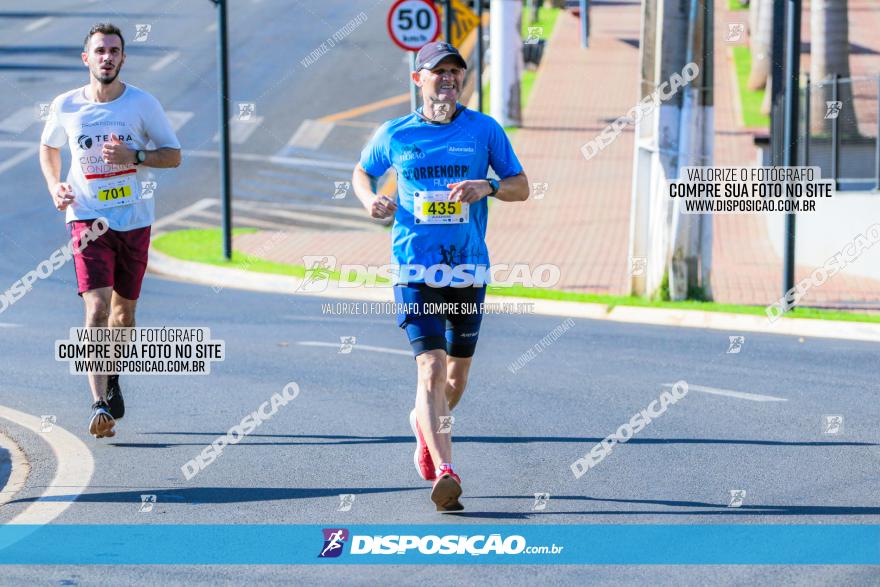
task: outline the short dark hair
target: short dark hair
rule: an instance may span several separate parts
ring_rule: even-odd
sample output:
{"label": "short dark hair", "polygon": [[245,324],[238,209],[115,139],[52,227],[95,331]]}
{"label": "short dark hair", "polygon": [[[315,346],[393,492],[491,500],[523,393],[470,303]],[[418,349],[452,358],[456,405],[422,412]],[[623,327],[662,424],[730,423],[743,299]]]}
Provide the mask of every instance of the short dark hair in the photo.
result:
{"label": "short dark hair", "polygon": [[88,53],[90,40],[93,35],[97,33],[101,33],[105,35],[117,35],[120,39],[123,53],[125,49],[125,41],[121,31],[118,27],[110,23],[95,23],[90,29],[84,40],[83,48],[83,52]]}

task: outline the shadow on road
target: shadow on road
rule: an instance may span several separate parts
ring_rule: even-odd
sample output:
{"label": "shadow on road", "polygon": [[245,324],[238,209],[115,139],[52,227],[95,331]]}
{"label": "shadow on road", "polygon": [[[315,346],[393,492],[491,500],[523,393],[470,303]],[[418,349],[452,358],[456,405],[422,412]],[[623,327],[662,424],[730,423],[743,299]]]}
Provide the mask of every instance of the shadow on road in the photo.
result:
{"label": "shadow on road", "polygon": [[[408,444],[414,442],[411,435],[395,436],[326,435],[250,434],[236,446],[297,445],[337,445],[360,444]],[[627,443],[631,445],[698,444],[717,445],[748,445],[771,446],[813,447],[848,446],[880,446],[876,443],[849,441],[788,441],[741,439],[662,438],[632,438]],[[598,444],[605,438],[600,437],[526,436],[480,436],[454,435],[454,443],[517,444],[542,443],[573,443]],[[226,432],[145,432],[143,436],[201,436],[206,437],[204,442],[181,443],[109,443],[113,446],[132,448],[160,448],[176,446],[203,446],[215,438],[226,435]],[[255,438],[278,439],[272,442],[255,442],[247,440]]]}
{"label": "shadow on road", "polygon": [[[786,505],[744,504],[733,509],[724,503],[713,503],[692,501],[670,500],[598,498],[586,496],[553,495],[551,499],[555,502],[566,501],[573,502],[637,504],[693,509],[671,510],[603,510],[581,511],[534,511],[529,513],[517,512],[485,512],[465,511],[458,515],[465,517],[505,519],[520,519],[533,516],[646,515],[665,515],[762,516],[841,516],[880,515],[880,507],[856,506]],[[520,502],[534,499],[534,495],[519,495],[515,496],[503,495],[475,496],[467,496],[468,502],[481,499],[512,499]],[[695,509],[697,508],[718,508],[716,509]]]}
{"label": "shadow on road", "polygon": [[141,503],[144,494],[156,495],[156,503],[216,504],[254,502],[331,497],[337,497],[342,494],[366,495],[420,490],[424,492],[424,486],[416,487],[356,488],[351,487],[317,488],[267,488],[245,487],[201,487],[166,489],[164,490],[147,488],[139,490],[102,492],[53,496],[46,498],[34,497],[15,500],[9,503],[25,503],[39,500],[60,502],[73,501],[91,503]]}

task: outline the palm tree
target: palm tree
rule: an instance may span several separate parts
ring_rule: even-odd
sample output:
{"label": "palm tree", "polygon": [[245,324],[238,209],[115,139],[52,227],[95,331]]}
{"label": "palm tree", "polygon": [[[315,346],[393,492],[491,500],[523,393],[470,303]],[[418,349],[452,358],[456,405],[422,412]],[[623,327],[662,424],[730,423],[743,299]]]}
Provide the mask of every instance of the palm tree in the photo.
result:
{"label": "palm tree", "polygon": [[[770,73],[773,24],[773,0],[756,0],[754,24],[750,32],[751,65],[750,74],[746,86],[751,90],[757,90],[765,87]],[[750,16],[750,23],[754,20]]]}
{"label": "palm tree", "polygon": [[[811,39],[810,75],[814,87],[811,97],[811,132],[815,134],[830,134],[831,120],[826,118],[826,102],[832,101],[832,83],[824,83],[820,86],[814,85],[836,74],[842,77],[850,77],[848,26],[848,0],[811,0],[810,35]],[[851,83],[840,83],[839,87],[838,100],[843,103],[838,121],[841,137],[858,135]]]}

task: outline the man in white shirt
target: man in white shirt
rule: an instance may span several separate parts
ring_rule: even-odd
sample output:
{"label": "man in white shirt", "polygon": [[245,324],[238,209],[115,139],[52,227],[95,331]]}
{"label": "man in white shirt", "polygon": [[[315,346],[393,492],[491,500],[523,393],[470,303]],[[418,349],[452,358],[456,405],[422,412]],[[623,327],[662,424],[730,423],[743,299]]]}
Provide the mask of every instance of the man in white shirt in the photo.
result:
{"label": "man in white shirt", "polygon": [[[53,102],[41,140],[40,157],[41,168],[55,207],[65,213],[72,238],[79,243],[84,236],[93,237],[92,224],[101,217],[109,228],[74,254],[78,286],[85,308],[85,327],[134,327],[135,311],[147,262],[151,225],[156,217],[151,190],[143,190],[138,177],[142,167],[170,168],[181,163],[180,145],[160,103],[151,95],[118,79],[125,60],[125,44],[121,31],[109,22],[93,25],[85,38],[82,59],[90,74],[89,84],[60,95]],[[117,376],[90,373],[88,377],[93,401],[89,432],[98,438],[115,436],[115,420],[124,416],[124,406]],[[65,182],[61,181],[61,149],[65,143],[69,146],[73,161]]]}

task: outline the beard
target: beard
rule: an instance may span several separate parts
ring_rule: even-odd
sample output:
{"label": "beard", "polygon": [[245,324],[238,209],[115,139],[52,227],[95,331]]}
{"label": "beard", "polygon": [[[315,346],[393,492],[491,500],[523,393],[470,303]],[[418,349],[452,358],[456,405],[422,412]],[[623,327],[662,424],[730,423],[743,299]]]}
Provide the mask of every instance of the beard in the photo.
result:
{"label": "beard", "polygon": [[118,76],[120,72],[121,68],[121,64],[110,73],[106,75],[99,67],[93,74],[95,78],[103,85],[108,85],[114,82]]}

